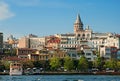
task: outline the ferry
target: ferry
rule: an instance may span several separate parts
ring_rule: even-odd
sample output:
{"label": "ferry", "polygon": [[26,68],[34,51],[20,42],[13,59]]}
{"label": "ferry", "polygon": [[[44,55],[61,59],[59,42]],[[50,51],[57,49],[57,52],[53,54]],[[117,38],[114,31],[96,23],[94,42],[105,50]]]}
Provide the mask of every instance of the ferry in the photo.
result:
{"label": "ferry", "polygon": [[21,63],[11,63],[10,66],[10,70],[9,75],[22,75],[23,72],[22,65]]}

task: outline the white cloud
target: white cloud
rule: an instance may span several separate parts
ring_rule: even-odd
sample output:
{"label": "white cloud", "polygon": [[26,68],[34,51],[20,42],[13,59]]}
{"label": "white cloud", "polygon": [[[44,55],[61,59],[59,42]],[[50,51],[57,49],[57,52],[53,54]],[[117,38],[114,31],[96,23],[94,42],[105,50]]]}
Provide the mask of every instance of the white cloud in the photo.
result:
{"label": "white cloud", "polygon": [[1,1],[0,4],[0,20],[3,20],[13,17],[14,15],[9,9],[8,3],[7,5],[5,2]]}

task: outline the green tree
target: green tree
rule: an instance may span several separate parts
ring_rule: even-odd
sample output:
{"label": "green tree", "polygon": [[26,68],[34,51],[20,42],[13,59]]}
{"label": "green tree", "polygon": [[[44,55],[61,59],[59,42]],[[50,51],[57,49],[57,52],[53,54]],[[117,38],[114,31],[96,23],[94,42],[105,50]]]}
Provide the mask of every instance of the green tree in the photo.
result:
{"label": "green tree", "polygon": [[50,66],[50,60],[47,60],[43,63],[46,63],[44,65],[44,69],[48,71],[49,71],[51,67]]}
{"label": "green tree", "polygon": [[1,61],[0,62],[0,72],[4,70],[5,68],[5,67]]}
{"label": "green tree", "polygon": [[34,67],[33,62],[34,61],[29,60],[27,61],[21,61],[21,62],[23,65],[23,69],[32,68]]}
{"label": "green tree", "polygon": [[62,67],[64,67],[64,58],[60,59],[61,68]]}
{"label": "green tree", "polygon": [[104,58],[99,56],[98,56],[94,62],[93,63],[93,67],[98,68],[100,71],[103,67],[104,65]]}
{"label": "green tree", "polygon": [[10,48],[8,49],[3,49],[3,51],[4,55],[9,56],[15,56],[16,54],[16,49],[14,48]]}
{"label": "green tree", "polygon": [[11,52],[10,49],[3,49],[3,51],[4,55],[9,56],[10,56]]}
{"label": "green tree", "polygon": [[[33,62],[34,66],[34,67],[38,67],[43,68],[44,71],[49,71],[50,69],[50,65],[49,60],[39,60],[41,61],[36,61],[34,64]],[[37,65],[37,63],[38,63],[38,64]]]}
{"label": "green tree", "polygon": [[66,56],[68,57],[65,57],[64,68],[68,70],[69,71],[73,69],[73,61],[70,57]]}
{"label": "green tree", "polygon": [[91,61],[89,61],[88,64],[89,69],[92,69],[93,65],[93,62]]}
{"label": "green tree", "polygon": [[77,70],[79,60],[75,59],[73,59],[73,62],[74,70]]}
{"label": "green tree", "polygon": [[42,68],[42,65],[40,61],[34,61],[33,63],[34,67],[40,68],[41,66]]}
{"label": "green tree", "polygon": [[78,56],[84,55],[84,54],[83,50],[78,50],[77,53]]}
{"label": "green tree", "polygon": [[14,48],[12,49],[11,50],[11,56],[16,56],[16,52],[17,52],[15,48]]}
{"label": "green tree", "polygon": [[117,69],[120,70],[120,61],[118,61],[117,64]]}
{"label": "green tree", "polygon": [[105,62],[104,68],[105,67],[106,68],[117,69],[118,67],[117,68],[118,65],[117,60],[113,59],[110,60]]}
{"label": "green tree", "polygon": [[50,65],[52,70],[56,70],[60,67],[61,63],[60,65],[60,59],[56,57],[54,57],[50,59]]}
{"label": "green tree", "polygon": [[9,70],[10,68],[10,62],[8,61],[2,61],[3,66],[4,64],[5,70]]}
{"label": "green tree", "polygon": [[3,72],[5,70],[5,66],[1,64],[0,65],[0,72]]}
{"label": "green tree", "polygon": [[79,58],[78,69],[81,71],[87,71],[88,69],[88,60],[84,57],[86,56],[81,56],[80,60]]}

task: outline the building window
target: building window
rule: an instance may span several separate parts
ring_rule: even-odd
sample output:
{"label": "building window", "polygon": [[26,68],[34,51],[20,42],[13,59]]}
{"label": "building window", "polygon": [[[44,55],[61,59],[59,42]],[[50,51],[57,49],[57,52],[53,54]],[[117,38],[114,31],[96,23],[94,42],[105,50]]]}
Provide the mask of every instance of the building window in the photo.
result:
{"label": "building window", "polygon": [[87,56],[90,56],[92,54],[90,53],[86,53]]}
{"label": "building window", "polygon": [[40,58],[41,60],[41,55]]}
{"label": "building window", "polygon": [[46,60],[48,60],[48,57],[46,55]]}
{"label": "building window", "polygon": [[112,44],[115,46],[115,43]]}
{"label": "building window", "polygon": [[108,48],[106,48],[106,51],[110,51],[110,49]]}
{"label": "building window", "polygon": [[94,57],[94,60],[96,60],[96,57]]}
{"label": "building window", "polygon": [[87,60],[91,60],[91,58],[87,58]]}
{"label": "building window", "polygon": [[106,53],[107,56],[111,54],[110,53]]}

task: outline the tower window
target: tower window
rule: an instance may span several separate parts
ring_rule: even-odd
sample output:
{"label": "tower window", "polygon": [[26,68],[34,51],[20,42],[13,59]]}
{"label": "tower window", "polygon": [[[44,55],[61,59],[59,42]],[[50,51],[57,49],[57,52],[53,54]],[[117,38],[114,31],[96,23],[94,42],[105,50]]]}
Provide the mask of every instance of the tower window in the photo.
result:
{"label": "tower window", "polygon": [[90,37],[90,34],[87,34],[87,37]]}
{"label": "tower window", "polygon": [[86,34],[83,34],[83,38],[85,35]]}
{"label": "tower window", "polygon": [[83,34],[82,37],[85,38],[85,34]]}
{"label": "tower window", "polygon": [[78,34],[78,37],[80,37],[80,34]]}

